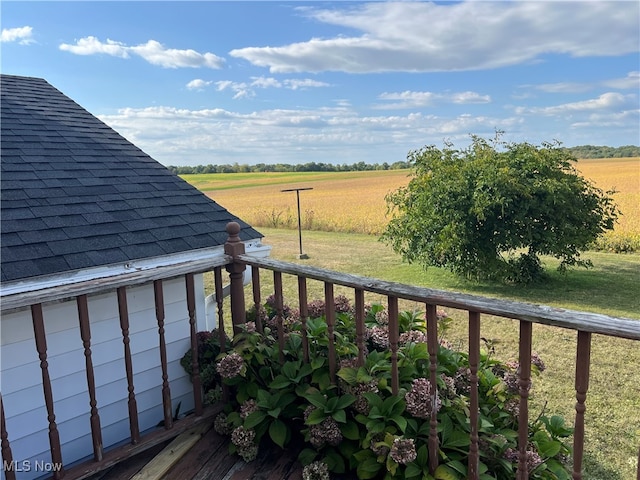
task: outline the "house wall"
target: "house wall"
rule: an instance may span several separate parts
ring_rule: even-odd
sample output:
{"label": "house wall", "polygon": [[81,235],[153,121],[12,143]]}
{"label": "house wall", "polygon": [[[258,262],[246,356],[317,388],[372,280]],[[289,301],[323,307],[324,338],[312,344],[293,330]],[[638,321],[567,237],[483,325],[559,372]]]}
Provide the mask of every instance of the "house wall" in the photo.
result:
{"label": "house wall", "polygon": [[[19,480],[37,478],[46,472],[36,471],[35,466],[50,461],[47,415],[42,386],[42,373],[36,348],[30,309],[3,315],[1,321],[1,388],[9,438],[14,459],[19,467],[29,465],[31,471],[18,472]],[[85,368],[85,357],[80,333],[76,301],[43,305],[49,372],[52,385],[56,419],[62,447],[62,458],[66,466],[93,454],[90,427],[90,409]],[[128,441],[130,436],[127,401],[128,395],[122,337],[119,320],[116,291],[89,297],[88,302],[91,333],[91,347],[96,385],[96,394],[105,448]],[[141,432],[156,426],[163,418],[158,328],[155,313],[153,285],[127,288],[134,384]],[[193,408],[192,384],[178,361],[190,347],[190,334],[184,277],[163,282],[165,306],[165,334],[173,412],[181,401],[181,413]],[[206,329],[204,291],[202,275],[197,275],[196,279],[196,311],[199,330]]]}

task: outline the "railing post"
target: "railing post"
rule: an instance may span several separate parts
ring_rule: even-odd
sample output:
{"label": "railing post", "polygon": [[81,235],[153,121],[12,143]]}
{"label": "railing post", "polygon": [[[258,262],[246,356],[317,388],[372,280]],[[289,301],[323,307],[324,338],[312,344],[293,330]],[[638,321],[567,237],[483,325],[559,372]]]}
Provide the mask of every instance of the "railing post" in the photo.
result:
{"label": "railing post", "polygon": [[15,480],[16,477],[12,452],[8,438],[8,433],[6,429],[6,422],[3,402],[1,392],[0,394],[0,425],[1,449],[3,465],[5,472],[5,478],[8,480]]}
{"label": "railing post", "polygon": [[575,407],[576,412],[574,432],[573,466],[572,479],[577,480],[582,480],[582,467],[585,433],[585,424],[584,426],[587,393],[589,385],[590,356],[591,350],[591,333],[584,331],[578,331],[577,338],[576,370],[575,375],[576,404]]}
{"label": "railing post", "polygon": [[231,312],[234,335],[240,332],[238,325],[246,323],[246,316],[243,281],[243,274],[246,266],[236,261],[236,257],[245,253],[245,248],[239,237],[241,226],[236,222],[229,222],[225,228],[229,236],[224,246],[224,253],[234,258],[234,261],[226,266],[226,269],[229,274],[230,281]]}

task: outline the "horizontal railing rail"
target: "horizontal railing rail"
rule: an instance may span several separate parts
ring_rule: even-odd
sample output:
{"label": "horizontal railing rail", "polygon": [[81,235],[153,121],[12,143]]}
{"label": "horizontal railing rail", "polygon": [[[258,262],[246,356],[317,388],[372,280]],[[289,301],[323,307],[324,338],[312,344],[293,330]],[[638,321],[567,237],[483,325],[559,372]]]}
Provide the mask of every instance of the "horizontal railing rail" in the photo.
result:
{"label": "horizontal railing rail", "polygon": [[267,258],[258,258],[247,255],[241,255],[236,260],[248,266],[256,267],[348,287],[386,296],[391,295],[407,300],[423,303],[430,303],[445,307],[474,311],[485,314],[576,330],[634,340],[640,340],[640,321],[628,318],[614,317],[602,314],[532,304],[414,286],[350,274],[346,274],[316,267],[284,262]]}
{"label": "horizontal railing rail", "polygon": [[11,294],[0,294],[0,310],[4,314],[38,303],[47,303],[67,300],[79,296],[114,291],[121,287],[128,287],[140,285],[158,280],[168,280],[182,276],[188,273],[194,274],[203,273],[228,264],[233,260],[229,255],[221,255],[215,257],[202,259],[130,272],[83,281],[73,283],[66,285],[50,287],[27,292]]}

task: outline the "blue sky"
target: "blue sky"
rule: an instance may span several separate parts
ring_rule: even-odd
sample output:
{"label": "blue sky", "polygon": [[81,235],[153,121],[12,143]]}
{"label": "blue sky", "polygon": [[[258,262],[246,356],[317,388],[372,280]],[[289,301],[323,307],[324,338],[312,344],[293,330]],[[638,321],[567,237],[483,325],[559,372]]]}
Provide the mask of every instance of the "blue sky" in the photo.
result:
{"label": "blue sky", "polygon": [[461,148],[468,144],[470,133],[492,138],[496,129],[503,130],[508,141],[536,143],[558,139],[565,145],[640,145],[640,1],[434,2],[289,2],[283,1],[235,2],[57,2],[3,1],[1,5],[1,73],[42,77],[165,165],[288,163],[324,162],[329,163],[391,163],[405,159],[408,151],[448,141]]}

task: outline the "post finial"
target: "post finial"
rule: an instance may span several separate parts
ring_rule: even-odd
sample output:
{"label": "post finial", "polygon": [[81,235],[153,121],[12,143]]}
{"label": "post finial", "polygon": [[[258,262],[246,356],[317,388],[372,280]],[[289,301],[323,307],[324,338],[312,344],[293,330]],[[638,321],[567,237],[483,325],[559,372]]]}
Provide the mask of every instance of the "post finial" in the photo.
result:
{"label": "post finial", "polygon": [[239,235],[241,228],[238,222],[232,221],[233,222],[228,222],[226,226],[226,231],[229,235],[229,240],[232,241],[238,241],[239,239]]}

